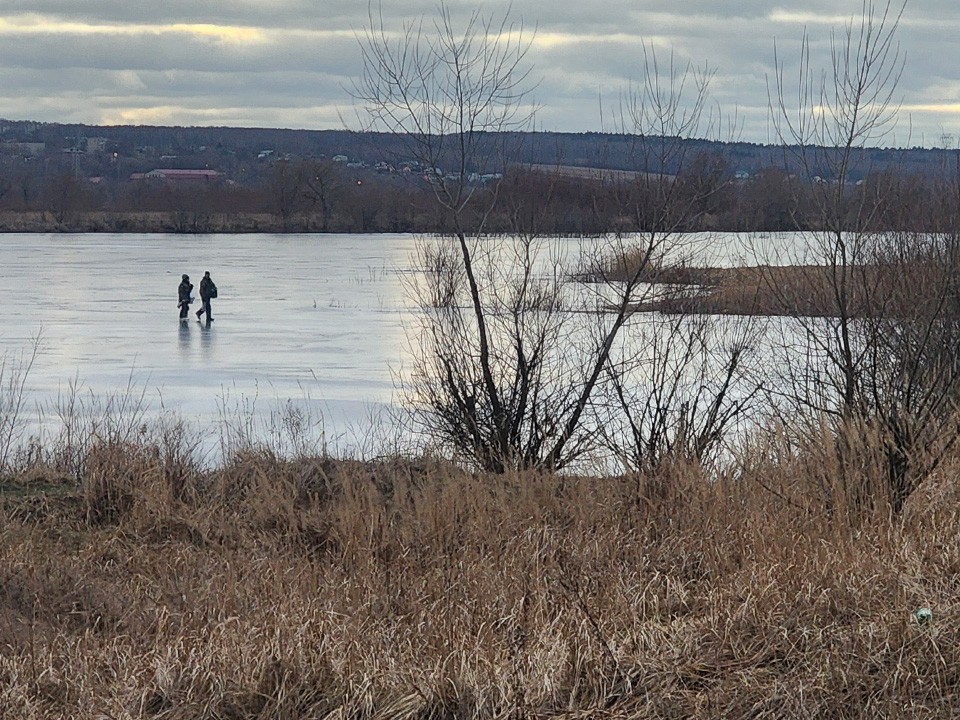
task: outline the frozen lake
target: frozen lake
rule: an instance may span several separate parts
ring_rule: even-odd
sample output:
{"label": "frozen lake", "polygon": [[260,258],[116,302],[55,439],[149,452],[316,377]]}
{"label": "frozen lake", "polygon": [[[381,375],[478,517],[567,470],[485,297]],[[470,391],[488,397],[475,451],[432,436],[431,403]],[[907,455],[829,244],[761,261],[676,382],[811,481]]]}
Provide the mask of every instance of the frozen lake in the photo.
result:
{"label": "frozen lake", "polygon": [[[408,235],[226,235],[204,236],[113,234],[0,235],[0,253],[10,313],[0,323],[0,351],[8,359],[28,350],[37,336],[41,346],[26,385],[31,416],[49,423],[57,403],[75,384],[81,397],[105,398],[122,391],[130,383],[137,393],[144,392],[149,415],[169,411],[201,427],[265,417],[290,400],[307,409],[314,420],[322,419],[327,438],[353,447],[372,421],[395,402],[394,373],[401,367],[405,343],[404,324],[411,311],[400,276],[410,268],[415,238]],[[196,322],[191,306],[190,322],[181,324],[177,318],[176,295],[181,273],[189,274],[197,292],[204,270],[209,270],[219,289],[210,324]],[[733,264],[739,243],[711,236],[709,262]]]}
{"label": "frozen lake", "polygon": [[[9,356],[27,350],[39,335],[41,348],[27,381],[28,402],[49,416],[58,396],[65,396],[74,382],[85,396],[108,397],[131,383],[138,393],[142,390],[152,412],[167,410],[205,426],[234,414],[264,414],[291,399],[324,419],[330,436],[345,434],[393,401],[392,370],[399,366],[403,344],[404,295],[398,271],[408,264],[414,241],[411,236],[283,235],[190,236],[114,234],[92,235],[0,235],[0,253],[10,313],[0,324],[0,351]],[[203,271],[209,270],[219,289],[211,324],[196,322],[192,304],[189,323],[178,322],[176,291],[182,273],[190,274],[196,296]]]}

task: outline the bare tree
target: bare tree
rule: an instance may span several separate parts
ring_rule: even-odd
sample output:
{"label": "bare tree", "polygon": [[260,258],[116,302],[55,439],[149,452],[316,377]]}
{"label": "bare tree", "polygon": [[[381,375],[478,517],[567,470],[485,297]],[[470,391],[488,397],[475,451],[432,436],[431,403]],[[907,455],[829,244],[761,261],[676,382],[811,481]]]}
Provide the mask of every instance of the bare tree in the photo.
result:
{"label": "bare tree", "polygon": [[340,190],[342,182],[335,165],[329,162],[309,162],[304,164],[304,185],[303,194],[310,208],[320,216],[320,230],[325,233],[329,228],[329,224],[334,202]]}
{"label": "bare tree", "polygon": [[35,196],[35,191],[36,177],[32,174],[21,170],[17,175],[15,179],[19,192],[23,210],[30,210]]}
{"label": "bare tree", "polygon": [[211,225],[210,203],[211,193],[207,188],[199,188],[173,180],[164,182],[159,188],[162,205],[169,215],[168,220],[170,229],[174,232],[184,234],[209,232]]}
{"label": "bare tree", "polygon": [[526,105],[528,35],[506,15],[497,18],[471,13],[462,31],[456,29],[449,7],[441,4],[439,15],[431,25],[423,19],[407,25],[398,40],[391,39],[380,17],[370,14],[370,26],[361,41],[365,70],[353,93],[368,113],[366,129],[394,133],[430,188],[451,230],[453,243],[424,244],[419,250],[427,284],[415,291],[423,309],[424,326],[412,343],[417,349],[410,387],[427,430],[451,443],[454,449],[485,468],[500,472],[514,465],[561,464],[567,459],[563,447],[569,438],[548,449],[545,444],[557,433],[558,418],[536,406],[540,390],[538,376],[550,331],[526,329],[531,304],[550,309],[557,307],[560,286],[555,282],[547,288],[531,280],[538,247],[531,236],[523,241],[519,286],[510,263],[499,262],[504,245],[486,234],[486,221],[498,200],[499,182],[505,171],[507,131],[525,127],[530,115]]}
{"label": "bare tree", "polygon": [[605,421],[597,426],[607,448],[631,471],[647,474],[671,459],[700,463],[716,457],[732,430],[742,426],[762,383],[754,372],[755,323],[747,318],[732,320],[684,311],[672,314],[660,312],[664,301],[690,291],[676,288],[674,280],[696,249],[689,246],[687,231],[701,228],[727,186],[721,163],[694,150],[689,138],[722,134],[721,115],[707,104],[711,69],[678,62],[672,53],[664,64],[652,48],[644,50],[641,82],[623,93],[616,118],[616,130],[631,139],[632,174],[618,186],[620,214],[632,217],[636,232],[616,234],[600,245],[591,257],[588,275],[602,297],[615,298],[614,323],[625,323],[615,351],[607,354],[604,382],[594,402]]}
{"label": "bare tree", "polygon": [[[817,428],[825,415],[834,431],[838,454],[849,471],[859,472],[865,448],[882,456],[886,500],[895,512],[943,457],[957,433],[955,384],[960,366],[955,356],[944,357],[944,347],[955,347],[957,317],[949,279],[956,267],[956,230],[938,235],[891,231],[878,221],[879,202],[857,189],[857,183],[870,174],[867,148],[881,142],[892,128],[899,106],[895,99],[903,63],[895,37],[905,4],[864,0],[861,15],[832,37],[830,64],[824,71],[814,67],[806,35],[801,44],[797,89],[790,90],[779,55],[771,109],[777,134],[787,150],[787,168],[804,180],[817,215],[802,252],[794,256],[799,292],[819,297],[821,306],[815,318],[800,311],[800,300],[788,289],[771,283],[786,307],[795,307],[785,337],[789,417],[811,420]],[[892,177],[873,176],[873,195],[891,195],[895,188]],[[858,494],[857,503],[868,508],[879,499]]]}
{"label": "bare tree", "polygon": [[73,214],[84,207],[90,195],[87,188],[72,169],[62,169],[50,178],[45,188],[48,205],[52,211],[56,222],[62,225],[70,220]]}
{"label": "bare tree", "polygon": [[[449,8],[443,5],[433,25],[422,20],[407,26],[398,40],[392,38],[376,15],[361,41],[366,69],[353,94],[366,107],[366,129],[394,133],[418,166],[446,220],[451,235],[422,241],[417,260],[423,274],[410,282],[422,321],[411,337],[413,364],[404,382],[407,395],[428,435],[479,467],[499,472],[518,467],[561,468],[580,458],[599,443],[596,394],[623,366],[621,337],[651,291],[649,271],[680,231],[708,206],[704,200],[717,184],[677,182],[688,150],[681,137],[702,130],[709,73],[671,62],[663,73],[653,52],[647,53],[642,89],[624,96],[623,114],[637,140],[638,167],[622,190],[623,203],[644,230],[640,237],[618,235],[596,250],[582,246],[562,248],[538,235],[537,214],[507,207],[512,235],[496,237],[487,231],[487,221],[501,202],[500,183],[519,153],[512,130],[523,128],[529,118],[527,53],[530,36],[508,19],[470,15],[462,31],[456,31]],[[583,250],[600,266],[602,258],[630,256],[639,260],[628,273],[587,284],[570,283],[569,254]]]}
{"label": "bare tree", "polygon": [[7,196],[14,187],[14,183],[8,175],[0,176],[0,200]]}
{"label": "bare tree", "polygon": [[[894,37],[903,7],[895,8],[889,0],[877,10],[872,0],[864,0],[861,17],[848,23],[841,35],[831,35],[831,54],[829,70],[818,69],[811,60],[809,39],[805,34],[801,43],[797,88],[792,92],[788,88],[783,62],[775,47],[775,93],[771,102],[773,127],[788,153],[788,168],[799,172],[813,192],[816,228],[807,235],[806,258],[791,258],[800,266],[826,267],[832,307],[825,321],[809,322],[801,318],[807,339],[827,358],[833,371],[822,377],[833,387],[813,389],[816,396],[838,394],[844,413],[856,404],[861,363],[866,356],[855,347],[853,326],[866,296],[853,288],[871,284],[862,271],[879,238],[873,231],[863,203],[852,207],[850,188],[857,173],[863,171],[863,148],[884,138],[896,116],[895,90],[903,65]],[[819,270],[814,268],[804,284],[809,287],[821,284]]]}
{"label": "bare tree", "polygon": [[307,185],[307,170],[304,164],[286,159],[279,159],[270,166],[264,185],[265,199],[270,212],[280,220],[281,226],[284,231],[289,230],[294,216],[305,209],[305,192]]}

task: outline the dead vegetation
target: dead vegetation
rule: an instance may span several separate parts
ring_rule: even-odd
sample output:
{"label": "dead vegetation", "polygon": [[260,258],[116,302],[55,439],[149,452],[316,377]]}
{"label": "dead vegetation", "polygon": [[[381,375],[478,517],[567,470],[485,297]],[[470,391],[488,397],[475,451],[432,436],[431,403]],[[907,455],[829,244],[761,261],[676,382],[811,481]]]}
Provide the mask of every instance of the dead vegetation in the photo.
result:
{"label": "dead vegetation", "polygon": [[[666,268],[655,279],[669,287],[655,299],[636,308],[642,311],[658,311],[670,313],[725,315],[830,317],[836,313],[836,304],[832,294],[831,269],[825,266],[764,266],[760,267],[715,268]],[[864,299],[858,305],[864,316],[874,312],[866,302],[866,289],[878,273],[877,268],[860,268],[865,280],[850,291]]]}
{"label": "dead vegetation", "polygon": [[[955,581],[960,552],[954,457],[913,497],[900,518],[856,502],[878,479],[869,461],[846,465],[840,456],[772,434],[720,474],[684,465],[663,466],[657,475],[593,478],[537,474],[475,475],[430,458],[360,462],[318,457],[284,461],[267,451],[243,451],[214,469],[169,460],[149,446],[96,446],[78,485],[38,481],[58,474],[37,464],[6,481],[0,528],[0,716],[14,718],[371,718],[956,717],[960,637]],[[933,621],[918,625],[911,613],[923,605],[933,609]]]}
{"label": "dead vegetation", "polygon": [[[645,272],[644,281],[659,287],[646,302],[634,306],[637,311],[646,312],[655,311],[678,314],[808,317],[835,317],[838,313],[836,291],[838,269],[825,265],[750,266],[744,267],[697,267],[680,263],[673,265],[653,265]],[[890,299],[900,287],[911,287],[910,306],[926,291],[932,298],[944,282],[943,270],[918,261],[908,266],[904,264],[892,265],[867,264],[844,268],[847,273],[848,312],[852,318],[898,317],[910,311],[903,293],[895,303]],[[603,269],[603,280],[616,279],[629,270],[622,260]],[[597,282],[597,270],[578,276],[585,282]]]}

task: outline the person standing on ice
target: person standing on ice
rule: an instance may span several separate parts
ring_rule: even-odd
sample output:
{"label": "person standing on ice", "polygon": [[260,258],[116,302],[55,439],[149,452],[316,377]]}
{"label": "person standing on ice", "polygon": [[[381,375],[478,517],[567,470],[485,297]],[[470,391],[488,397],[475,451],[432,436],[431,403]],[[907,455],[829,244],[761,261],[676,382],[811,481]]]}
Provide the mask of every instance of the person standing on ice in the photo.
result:
{"label": "person standing on ice", "polygon": [[218,297],[217,288],[210,276],[210,272],[206,271],[203,278],[200,283],[199,292],[202,304],[200,309],[196,313],[198,321],[205,312],[208,323],[213,320],[211,313],[211,299]]}
{"label": "person standing on ice", "polygon": [[194,286],[190,283],[188,274],[183,274],[181,283],[178,288],[178,306],[180,310],[179,317],[182,321],[187,318],[189,305],[191,301],[191,293]]}

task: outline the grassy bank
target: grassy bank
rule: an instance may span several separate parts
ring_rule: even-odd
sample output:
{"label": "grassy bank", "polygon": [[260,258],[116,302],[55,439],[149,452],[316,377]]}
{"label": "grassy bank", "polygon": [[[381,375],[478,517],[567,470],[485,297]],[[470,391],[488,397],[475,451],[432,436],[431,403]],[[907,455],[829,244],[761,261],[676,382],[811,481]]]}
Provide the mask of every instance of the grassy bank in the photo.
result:
{"label": "grassy bank", "polygon": [[[954,478],[960,458],[953,458],[913,497],[903,517],[852,508],[849,482],[869,489],[873,471],[843,472],[812,446],[796,451],[774,437],[723,473],[673,466],[652,477],[477,476],[431,458],[361,462],[317,457],[283,460],[266,451],[239,451],[218,468],[202,468],[184,454],[150,442],[91,444],[72,478],[40,459],[22,465],[0,485],[0,716],[12,718],[658,718],[955,717],[960,710],[960,619],[956,616],[960,512]],[[919,625],[912,612],[923,605],[933,609],[933,621]]]}

